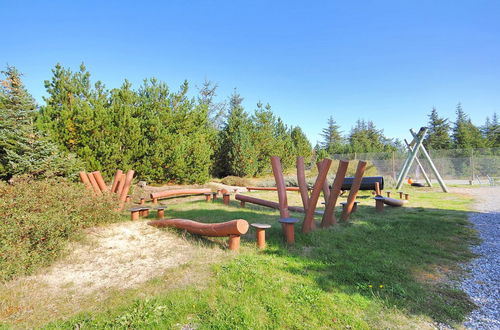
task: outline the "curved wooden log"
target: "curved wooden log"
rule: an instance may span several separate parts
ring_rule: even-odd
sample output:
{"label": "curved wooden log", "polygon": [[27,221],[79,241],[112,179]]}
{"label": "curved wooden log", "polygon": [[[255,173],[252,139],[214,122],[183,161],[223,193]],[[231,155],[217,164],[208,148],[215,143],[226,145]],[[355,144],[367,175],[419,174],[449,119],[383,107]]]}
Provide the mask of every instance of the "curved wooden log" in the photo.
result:
{"label": "curved wooden log", "polygon": [[120,194],[120,201],[125,202],[133,179],[134,173],[135,173],[134,170],[129,170],[126,175],[125,182],[125,183],[122,190]]}
{"label": "curved wooden log", "polygon": [[348,167],[349,161],[340,160],[339,164],[335,178],[332,187],[329,198],[325,206],[325,209],[321,224],[321,227],[326,227],[336,224],[336,219],[334,213],[334,211],[338,197],[341,191],[341,187],[345,177]]}
{"label": "curved wooden log", "polygon": [[200,189],[180,189],[166,190],[158,192],[151,193],[150,195],[151,199],[158,199],[165,198],[182,195],[196,195],[208,193],[211,193],[211,189],[207,188],[202,188]]}
{"label": "curved wooden log", "polygon": [[148,222],[148,225],[159,227],[173,227],[186,230],[191,233],[194,234],[212,237],[217,237],[233,235],[244,235],[249,230],[249,225],[247,221],[242,219],[231,220],[231,221],[220,223],[202,223],[186,219],[164,219],[160,220],[156,220]]}
{"label": "curved wooden log", "polygon": [[281,165],[280,158],[276,156],[272,156],[271,161],[272,169],[276,184],[278,195],[279,204],[280,218],[288,218],[289,214],[285,184]]}
{"label": "curved wooden log", "polygon": [[122,171],[118,169],[115,174],[112,185],[111,190],[111,192],[116,193],[117,191],[118,184],[122,174],[124,173]]}
{"label": "curved wooden log", "polygon": [[98,185],[93,174],[91,173],[87,173],[88,178],[91,184],[95,194],[98,195],[102,195],[102,194],[101,190],[100,190]]}
{"label": "curved wooden log", "polygon": [[100,172],[101,171],[94,171],[92,173],[98,185],[100,190],[103,192],[107,192],[108,190],[108,188]]}
{"label": "curved wooden log", "polygon": [[[267,200],[257,198],[249,196],[239,194],[235,194],[235,199],[241,201],[250,203],[267,207],[277,209],[279,210],[279,205],[278,203]],[[295,206],[288,206],[288,210],[294,212],[296,212],[305,213],[305,209],[301,207]]]}
{"label": "curved wooden log", "polygon": [[[277,187],[246,187],[246,188],[249,192],[253,190],[256,191],[276,191],[278,190]],[[300,191],[299,188],[300,187],[285,187],[286,191]]]}
{"label": "curved wooden log", "polygon": [[304,209],[307,209],[309,201],[309,188],[308,190],[307,182],[305,176],[305,171],[304,158],[299,156],[296,161],[297,175],[297,179]]}
{"label": "curved wooden log", "polygon": [[409,201],[405,200],[395,199],[387,197],[383,197],[383,200],[384,204],[392,206],[396,206],[397,207],[402,206]]}
{"label": "curved wooden log", "polygon": [[309,200],[309,205],[305,215],[304,220],[302,227],[302,232],[307,233],[311,231],[314,227],[314,215],[319,196],[324,185],[323,185],[328,173],[328,171],[331,165],[332,161],[331,159],[325,159],[321,167],[315,182],[311,196]]}
{"label": "curved wooden log", "polygon": [[82,171],[78,173],[82,182],[86,187],[89,190],[93,190],[92,184],[90,182],[87,173],[83,171]]}
{"label": "curved wooden log", "polygon": [[341,221],[347,221],[352,211],[357,194],[361,185],[362,180],[363,176],[367,163],[364,161],[359,161],[352,185],[348,196],[347,203],[343,210],[341,217]]}

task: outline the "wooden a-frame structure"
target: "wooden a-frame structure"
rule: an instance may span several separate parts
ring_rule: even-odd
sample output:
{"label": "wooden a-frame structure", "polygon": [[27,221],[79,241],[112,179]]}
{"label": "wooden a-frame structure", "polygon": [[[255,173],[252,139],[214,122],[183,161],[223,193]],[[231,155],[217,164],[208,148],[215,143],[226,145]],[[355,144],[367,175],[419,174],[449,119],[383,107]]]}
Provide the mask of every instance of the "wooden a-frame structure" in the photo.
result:
{"label": "wooden a-frame structure", "polygon": [[410,131],[414,139],[409,143],[405,140],[408,150],[408,155],[404,163],[401,171],[398,176],[397,181],[396,189],[400,189],[414,161],[416,161],[421,170],[428,185],[432,186],[431,182],[417,157],[420,150],[429,163],[430,167],[437,179],[441,187],[444,192],[448,192],[448,188],[441,177],[430,156],[423,144],[424,137],[425,137],[428,130],[429,129],[425,127],[421,127],[418,133],[415,133],[412,128]]}

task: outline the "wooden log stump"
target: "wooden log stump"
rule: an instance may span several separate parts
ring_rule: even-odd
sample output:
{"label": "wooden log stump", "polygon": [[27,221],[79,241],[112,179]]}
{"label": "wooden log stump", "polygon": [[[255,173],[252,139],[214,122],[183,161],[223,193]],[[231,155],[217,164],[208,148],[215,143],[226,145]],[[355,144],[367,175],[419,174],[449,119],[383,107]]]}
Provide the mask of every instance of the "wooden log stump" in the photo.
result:
{"label": "wooden log stump", "polygon": [[225,205],[229,205],[230,201],[230,195],[229,193],[225,193],[224,195],[223,193],[223,202]]}
{"label": "wooden log stump", "polygon": [[294,224],[298,222],[299,220],[295,218],[283,218],[279,219],[279,221],[282,225],[283,232],[287,244],[294,244],[295,242]]}
{"label": "wooden log stump", "polygon": [[206,202],[210,202],[211,200],[212,193],[204,193],[204,194],[206,201]]}
{"label": "wooden log stump", "polygon": [[382,197],[378,196],[374,198],[375,200],[376,211],[381,212],[383,212],[384,208],[384,197]]}
{"label": "wooden log stump", "polygon": [[256,237],[257,245],[259,249],[264,249],[266,245],[265,240],[265,230],[272,227],[268,224],[252,223],[251,226],[255,228],[256,228]]}

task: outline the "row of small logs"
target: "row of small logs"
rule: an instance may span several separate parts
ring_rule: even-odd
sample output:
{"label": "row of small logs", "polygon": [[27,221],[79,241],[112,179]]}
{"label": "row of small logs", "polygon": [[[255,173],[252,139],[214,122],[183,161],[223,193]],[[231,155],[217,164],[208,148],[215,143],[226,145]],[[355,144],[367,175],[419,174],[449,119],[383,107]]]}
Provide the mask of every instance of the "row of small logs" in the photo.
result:
{"label": "row of small logs", "polygon": [[[381,212],[383,212],[384,208],[384,197],[380,195],[376,195],[378,196],[374,197],[375,203],[376,211]],[[409,200],[409,195],[410,194],[399,191],[399,198],[402,199],[404,195],[404,200]],[[386,191],[386,194],[388,198],[391,198],[391,193],[390,191]]]}
{"label": "row of small logs", "polygon": [[[134,207],[127,210],[131,212],[131,220],[137,220],[141,217],[146,218],[149,216],[150,207],[138,206],[139,207]],[[154,207],[153,210],[156,210],[157,214],[157,219],[161,219],[164,218],[164,211],[166,208],[166,206],[160,206],[158,207]]]}

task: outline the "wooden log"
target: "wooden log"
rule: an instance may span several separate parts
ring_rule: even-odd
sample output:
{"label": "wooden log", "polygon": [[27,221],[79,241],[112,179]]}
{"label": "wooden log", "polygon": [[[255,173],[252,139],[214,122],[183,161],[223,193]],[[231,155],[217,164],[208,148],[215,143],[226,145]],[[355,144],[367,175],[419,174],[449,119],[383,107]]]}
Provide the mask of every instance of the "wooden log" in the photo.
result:
{"label": "wooden log", "polygon": [[[235,199],[241,201],[250,203],[267,207],[277,209],[279,210],[279,205],[278,203],[267,200],[257,198],[245,195],[237,194],[236,193],[235,198]],[[304,208],[296,206],[288,206],[288,210],[294,212],[296,212],[305,213],[305,212]]]}
{"label": "wooden log", "polygon": [[119,196],[121,196],[121,193],[125,184],[126,178],[126,174],[122,173],[120,176],[119,181],[118,179],[118,184],[116,188],[116,194]]}
{"label": "wooden log", "polygon": [[281,165],[280,158],[276,156],[272,156],[271,161],[272,169],[276,184],[278,195],[279,204],[280,218],[288,218],[289,214],[287,198],[284,179]]}
{"label": "wooden log", "polygon": [[307,209],[309,202],[309,192],[305,176],[305,171],[304,158],[299,156],[296,161],[297,175],[297,179],[299,187],[300,194],[304,209],[307,210]]}
{"label": "wooden log", "polygon": [[111,192],[116,193],[117,191],[118,184],[121,177],[121,173],[122,175],[123,173],[122,171],[118,169],[115,174],[112,185],[111,190]]}
{"label": "wooden log", "polygon": [[367,163],[364,161],[359,161],[353,182],[348,196],[347,203],[343,211],[341,216],[341,220],[347,222],[352,211],[356,197],[360,187],[362,179]]}
{"label": "wooden log", "polygon": [[82,171],[78,173],[82,182],[88,190],[93,190],[92,184],[90,182],[87,173],[83,171]]}
{"label": "wooden log", "polygon": [[342,184],[344,180],[348,167],[349,161],[340,160],[337,171],[331,190],[329,198],[325,206],[325,211],[322,220],[321,227],[328,227],[336,223],[336,219],[335,216],[334,211],[339,194],[340,196]]}
{"label": "wooden log", "polygon": [[329,169],[331,165],[332,161],[331,159],[325,159],[321,167],[317,177],[309,200],[309,204],[306,213],[302,227],[302,232],[307,233],[311,231],[314,227],[314,214],[321,190],[323,189],[323,184],[326,179]]}
{"label": "wooden log", "polygon": [[100,190],[98,185],[93,174],[91,173],[87,173],[88,178],[91,184],[95,194],[98,195],[102,195],[102,194],[101,190]]}
{"label": "wooden log", "polygon": [[94,171],[92,173],[98,185],[101,192],[108,192],[108,188],[100,172],[101,171]]}
{"label": "wooden log", "polygon": [[383,199],[384,204],[392,206],[397,206],[395,207],[403,206],[403,205],[408,202],[405,200],[396,199],[387,197],[384,197],[384,201]]}
{"label": "wooden log", "polygon": [[[324,182],[323,185],[322,189],[324,198],[325,204],[328,202],[330,194],[329,186],[328,181],[328,174],[327,177]],[[320,169],[323,164],[324,159],[323,161],[317,163],[318,172],[319,174]]]}
{"label": "wooden log", "polygon": [[381,194],[380,186],[379,182],[375,182],[375,191],[376,195],[380,196]]}
{"label": "wooden log", "polygon": [[166,190],[158,192],[151,193],[150,197],[152,198],[150,199],[159,199],[182,195],[199,195],[207,193],[211,193],[211,189],[207,188],[202,188],[200,189],[178,189]]}
{"label": "wooden log", "polygon": [[125,183],[122,190],[120,194],[120,201],[125,202],[133,179],[134,173],[135,173],[134,170],[129,170],[126,175],[125,182]]}
{"label": "wooden log", "polygon": [[[246,187],[246,188],[250,193],[252,190],[257,191],[276,191],[278,190],[277,187]],[[286,191],[300,191],[299,187],[285,187]]]}
{"label": "wooden log", "polygon": [[161,220],[156,220],[148,222],[148,225],[159,227],[173,227],[185,230],[193,234],[212,237],[219,237],[233,235],[245,235],[249,228],[249,225],[247,221],[242,219],[231,220],[231,221],[220,223],[201,223],[196,221],[185,219],[165,219]]}

